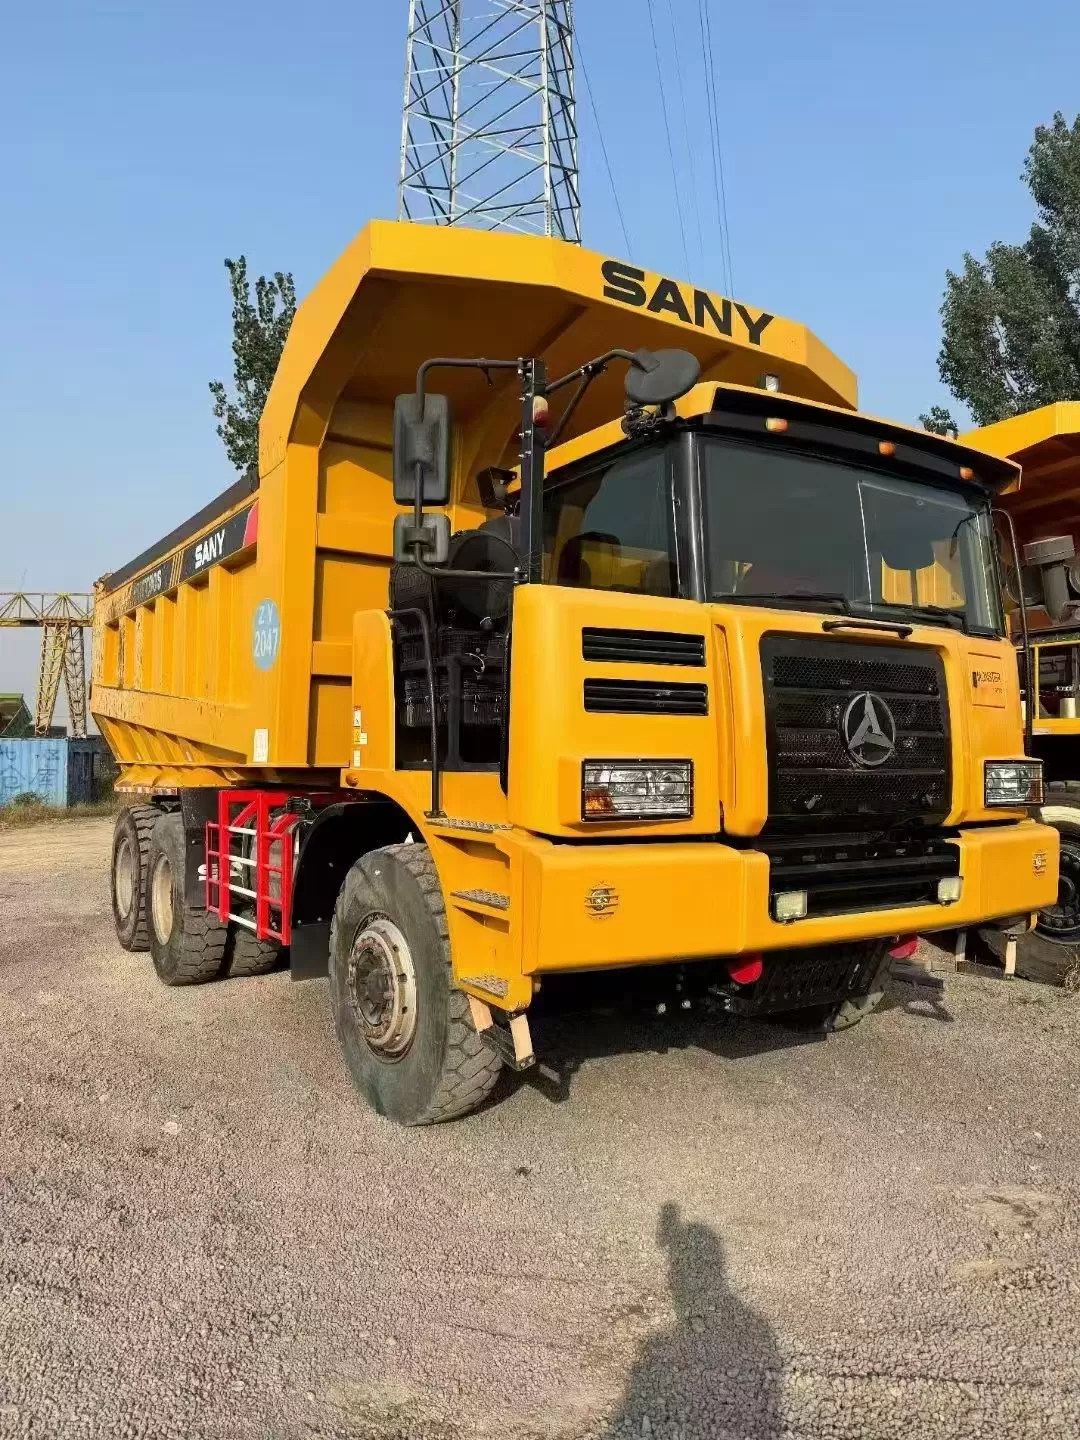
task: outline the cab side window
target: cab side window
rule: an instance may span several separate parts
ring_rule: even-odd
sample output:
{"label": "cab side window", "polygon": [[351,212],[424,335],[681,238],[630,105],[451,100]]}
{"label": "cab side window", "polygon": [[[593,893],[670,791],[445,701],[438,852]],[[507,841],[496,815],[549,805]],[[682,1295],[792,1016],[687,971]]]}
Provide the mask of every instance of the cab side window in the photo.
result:
{"label": "cab side window", "polygon": [[649,449],[627,455],[561,484],[557,482],[545,493],[544,583],[674,597],[677,587],[670,487],[664,451]]}

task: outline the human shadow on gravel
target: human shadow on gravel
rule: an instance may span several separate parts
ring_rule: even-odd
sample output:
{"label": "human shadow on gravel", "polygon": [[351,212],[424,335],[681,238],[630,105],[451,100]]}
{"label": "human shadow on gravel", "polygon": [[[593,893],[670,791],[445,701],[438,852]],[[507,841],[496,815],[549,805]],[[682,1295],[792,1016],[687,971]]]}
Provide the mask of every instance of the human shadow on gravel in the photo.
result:
{"label": "human shadow on gravel", "polygon": [[665,1204],[658,1221],[658,1240],[668,1255],[668,1278],[676,1319],[673,1327],[645,1341],[630,1375],[620,1407],[601,1434],[605,1440],[627,1440],[649,1435],[654,1440],[773,1440],[782,1433],[780,1409],[783,1362],[774,1333],[766,1321],[733,1293],[727,1278],[723,1243],[708,1226],[683,1220],[677,1204]]}

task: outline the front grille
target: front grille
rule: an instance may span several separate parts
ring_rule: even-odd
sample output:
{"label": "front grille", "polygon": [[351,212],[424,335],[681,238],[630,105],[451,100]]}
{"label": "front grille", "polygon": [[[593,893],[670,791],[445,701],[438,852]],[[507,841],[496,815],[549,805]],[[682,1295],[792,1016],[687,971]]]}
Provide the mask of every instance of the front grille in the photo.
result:
{"label": "front grille", "polygon": [[821,836],[761,842],[770,859],[770,902],[777,893],[804,890],[807,895],[807,917],[853,913],[937,903],[937,887],[942,878],[959,875],[959,849],[940,831],[929,834],[913,833],[905,837],[891,837],[883,833],[840,836]]}
{"label": "front grille", "polygon": [[704,716],[708,714],[708,690],[705,684],[683,683],[658,684],[651,682],[630,680],[587,679],[584,683],[584,707],[587,712],[656,715]]}
{"label": "front grille", "polygon": [[683,633],[615,628],[585,627],[582,632],[582,653],[585,660],[597,662],[672,665],[703,667],[705,663],[705,644],[703,636]]}
{"label": "front grille", "polygon": [[[933,650],[891,645],[865,645],[813,638],[770,636],[760,642],[765,691],[769,769],[769,820],[782,828],[817,829],[839,820],[844,828],[864,828],[885,818],[939,823],[948,812],[950,800],[949,725],[943,666]],[[885,733],[894,743],[890,752],[885,745],[851,746],[870,695],[878,734]]]}

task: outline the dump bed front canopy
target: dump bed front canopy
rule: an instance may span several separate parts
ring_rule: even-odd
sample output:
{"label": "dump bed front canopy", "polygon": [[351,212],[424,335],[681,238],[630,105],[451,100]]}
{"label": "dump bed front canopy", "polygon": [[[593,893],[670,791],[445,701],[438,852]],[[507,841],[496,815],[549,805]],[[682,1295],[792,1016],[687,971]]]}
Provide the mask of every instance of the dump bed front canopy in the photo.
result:
{"label": "dump bed front canopy", "polygon": [[1071,533],[1080,503],[1080,400],[1052,404],[973,431],[961,437],[963,443],[990,454],[1011,459],[1021,466],[1022,482],[1004,501],[1015,514],[1030,519],[1043,534],[1051,533],[1057,513],[1071,518],[1067,530]]}
{"label": "dump bed front canopy", "polygon": [[[360,234],[299,307],[263,415],[260,434],[260,471],[264,476],[283,460],[288,442],[319,446],[333,426],[335,408],[365,412],[362,423],[369,432],[378,411],[387,428],[393,397],[414,388],[418,364],[435,356],[502,358],[544,357],[551,380],[610,348],[687,348],[699,358],[704,379],[757,386],[763,373],[776,373],[787,393],[852,409],[857,401],[854,374],[805,327],[766,312],[554,239],[375,221]],[[517,377],[496,372],[490,385],[478,373],[443,371],[431,376],[430,387],[450,394],[455,422],[468,435],[461,453],[464,463],[497,463],[517,426]],[[623,366],[617,365],[593,386],[564,435],[569,439],[621,414]]]}

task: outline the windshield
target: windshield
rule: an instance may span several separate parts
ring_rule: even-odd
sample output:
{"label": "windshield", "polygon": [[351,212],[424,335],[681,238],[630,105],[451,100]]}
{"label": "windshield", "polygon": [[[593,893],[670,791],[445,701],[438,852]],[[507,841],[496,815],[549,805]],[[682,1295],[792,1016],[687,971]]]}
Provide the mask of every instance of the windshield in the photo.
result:
{"label": "windshield", "polygon": [[959,626],[978,633],[1003,633],[988,503],[966,492],[889,476],[875,470],[790,451],[703,436],[701,444],[709,594],[712,599],[750,603],[777,600],[804,608],[834,609],[887,618],[906,617]]}

